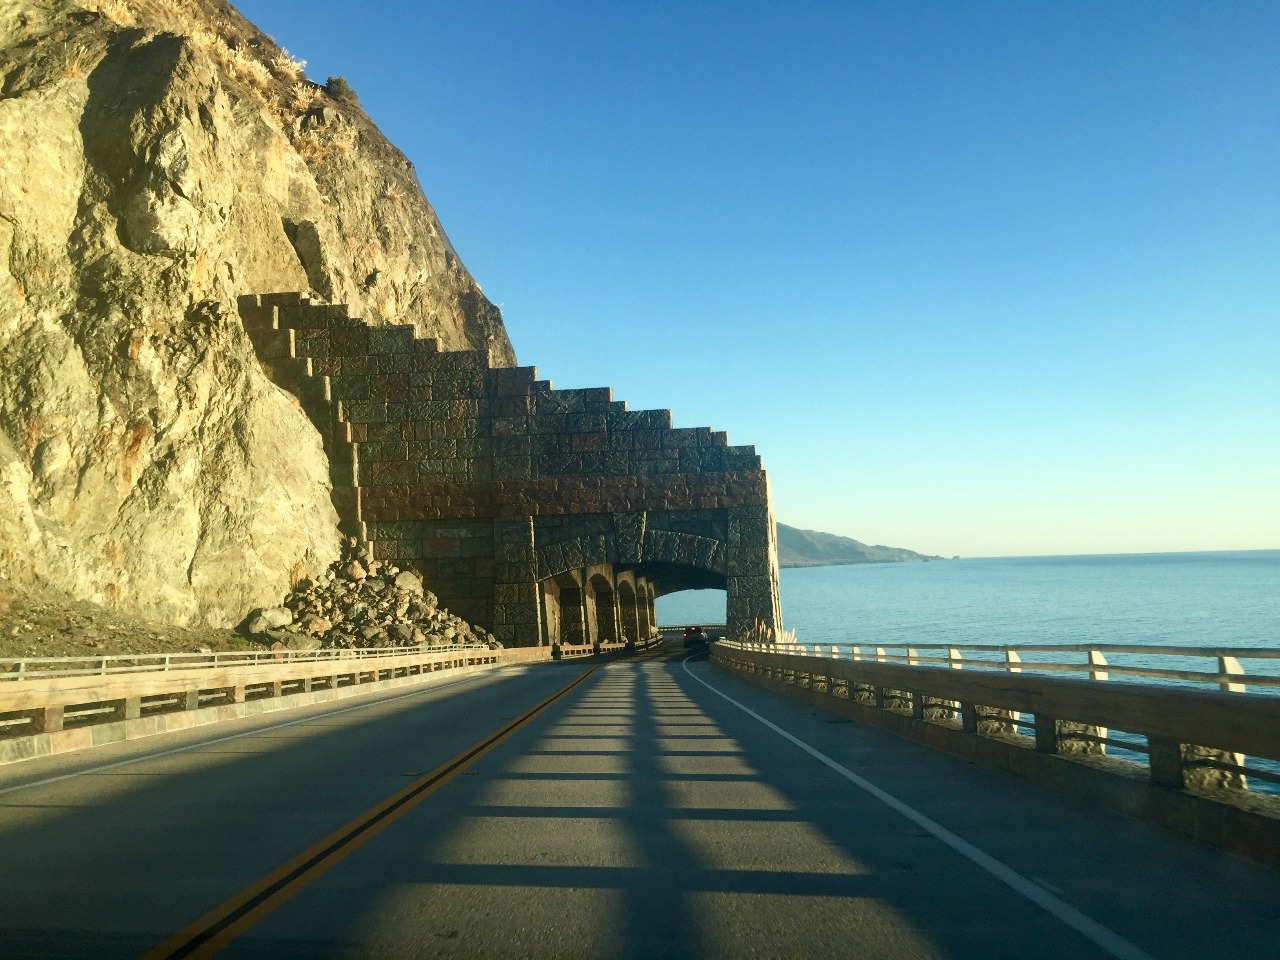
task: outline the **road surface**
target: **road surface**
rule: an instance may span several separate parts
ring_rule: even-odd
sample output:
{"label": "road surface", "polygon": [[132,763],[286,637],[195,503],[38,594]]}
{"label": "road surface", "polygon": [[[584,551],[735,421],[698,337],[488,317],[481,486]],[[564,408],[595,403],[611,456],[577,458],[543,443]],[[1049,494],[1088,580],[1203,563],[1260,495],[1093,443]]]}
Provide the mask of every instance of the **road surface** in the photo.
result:
{"label": "road surface", "polygon": [[1,957],[572,957],[1183,958],[1275,956],[1280,937],[1280,874],[1182,840],[1151,825],[1102,811],[769,693],[680,651],[645,657],[535,665],[242,721],[0,769],[0,953]]}

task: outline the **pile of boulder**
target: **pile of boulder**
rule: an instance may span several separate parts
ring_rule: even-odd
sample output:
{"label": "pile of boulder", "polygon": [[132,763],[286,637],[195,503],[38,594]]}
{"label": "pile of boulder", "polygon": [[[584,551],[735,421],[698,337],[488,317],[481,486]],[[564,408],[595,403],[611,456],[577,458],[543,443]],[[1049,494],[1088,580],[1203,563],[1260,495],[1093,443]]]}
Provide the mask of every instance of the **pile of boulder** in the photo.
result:
{"label": "pile of boulder", "polygon": [[317,579],[305,579],[296,584],[281,606],[253,610],[242,624],[240,630],[262,643],[294,649],[402,647],[483,644],[497,650],[503,645],[491,634],[440,608],[437,597],[425,588],[419,575],[372,558],[366,546],[351,537],[346,541],[342,558]]}

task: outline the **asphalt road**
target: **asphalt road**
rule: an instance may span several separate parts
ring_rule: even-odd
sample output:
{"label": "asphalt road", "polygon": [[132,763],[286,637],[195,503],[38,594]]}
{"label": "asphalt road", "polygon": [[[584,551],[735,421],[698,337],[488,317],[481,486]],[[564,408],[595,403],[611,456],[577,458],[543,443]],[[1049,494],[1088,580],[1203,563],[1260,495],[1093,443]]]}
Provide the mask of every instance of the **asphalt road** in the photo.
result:
{"label": "asphalt road", "polygon": [[[1276,956],[1280,936],[1280,874],[1181,840],[1147,824],[1106,813],[761,690],[682,654],[657,658],[541,665],[249,720],[0,769],[0,957],[222,956],[227,957],[877,957],[1048,958]],[[577,680],[581,681],[522,723],[519,719]]]}

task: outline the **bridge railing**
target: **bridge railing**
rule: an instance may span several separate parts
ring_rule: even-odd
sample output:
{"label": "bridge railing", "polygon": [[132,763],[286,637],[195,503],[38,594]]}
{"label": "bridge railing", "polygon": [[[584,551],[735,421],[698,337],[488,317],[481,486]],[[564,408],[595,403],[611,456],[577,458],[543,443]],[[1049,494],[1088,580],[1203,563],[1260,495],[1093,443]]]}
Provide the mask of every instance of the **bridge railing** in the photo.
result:
{"label": "bridge railing", "polygon": [[420,655],[425,650],[436,654],[489,649],[485,644],[458,644],[429,647],[385,648],[338,648],[306,651],[282,650],[226,651],[204,653],[134,654],[47,658],[0,658],[0,682],[62,677],[93,676],[186,670],[222,669],[241,666],[311,663]]}
{"label": "bridge railing", "polygon": [[352,695],[385,686],[419,682],[441,671],[458,672],[551,660],[563,656],[610,655],[629,649],[646,649],[661,641],[651,638],[641,643],[610,642],[572,647],[521,647],[494,649],[482,644],[393,648],[356,648],[307,651],[285,650],[47,658],[0,659],[0,763],[56,753],[236,718],[252,713]]}
{"label": "bridge railing", "polygon": [[[1044,753],[1084,756],[1106,754],[1108,746],[1127,756],[1148,761],[1150,781],[1164,787],[1248,789],[1248,776],[1280,785],[1280,695],[1246,692],[1244,662],[1272,663],[1280,659],[1280,651],[1239,648],[1188,648],[1103,645],[954,646],[927,644],[893,649],[849,644],[795,645],[748,644],[722,641],[713,645],[712,657],[731,667],[873,708],[958,728],[968,735],[998,738]],[[1143,665],[1119,667],[1107,660],[1122,653],[1147,657]],[[1248,674],[1248,684],[1270,690],[1279,685],[1275,676]],[[1214,661],[1211,669],[1186,669],[1187,661]],[[1143,683],[1111,681],[1112,675],[1156,681]],[[1165,657],[1179,660],[1176,666],[1152,666]]]}
{"label": "bridge railing", "polygon": [[[300,652],[277,651],[277,655],[212,660],[170,663],[168,670],[155,661],[135,670],[121,658],[107,658],[108,666],[92,670],[59,667],[72,658],[42,658],[51,669],[13,674],[8,682],[0,683],[0,760],[22,758],[21,747],[9,741],[45,735],[70,744],[88,745],[72,733],[88,734],[91,744],[113,737],[86,729],[119,722],[118,740],[195,724],[197,712],[201,723],[243,715],[251,701],[270,700],[251,709],[272,709],[306,700],[350,695],[373,684],[412,682],[427,674],[549,658],[546,648],[495,650],[478,644],[447,647]],[[46,736],[46,741],[29,744],[31,750],[61,752]],[[137,659],[160,661],[163,657]]]}
{"label": "bridge railing", "polygon": [[1280,649],[1240,647],[1192,647],[1127,644],[1029,644],[1013,646],[1005,644],[897,644],[870,645],[847,643],[817,644],[741,644],[743,649],[804,654],[861,662],[872,662],[1013,673],[1065,674],[1100,681],[1117,678],[1138,678],[1164,684],[1215,688],[1228,692],[1246,692],[1246,686],[1271,690],[1280,687]]}

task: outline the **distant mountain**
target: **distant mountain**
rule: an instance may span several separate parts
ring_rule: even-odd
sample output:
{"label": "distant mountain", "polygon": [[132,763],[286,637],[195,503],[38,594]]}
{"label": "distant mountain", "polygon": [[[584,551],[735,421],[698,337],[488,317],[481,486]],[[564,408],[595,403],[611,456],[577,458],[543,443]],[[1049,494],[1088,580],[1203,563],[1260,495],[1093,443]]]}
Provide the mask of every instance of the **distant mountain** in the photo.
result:
{"label": "distant mountain", "polygon": [[910,550],[880,545],[868,545],[850,538],[821,532],[798,529],[777,523],[779,563],[781,567],[802,567],[832,565],[936,560],[943,558],[923,555]]}

